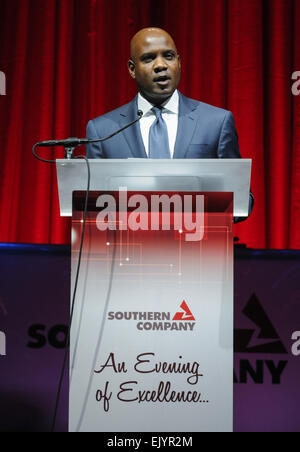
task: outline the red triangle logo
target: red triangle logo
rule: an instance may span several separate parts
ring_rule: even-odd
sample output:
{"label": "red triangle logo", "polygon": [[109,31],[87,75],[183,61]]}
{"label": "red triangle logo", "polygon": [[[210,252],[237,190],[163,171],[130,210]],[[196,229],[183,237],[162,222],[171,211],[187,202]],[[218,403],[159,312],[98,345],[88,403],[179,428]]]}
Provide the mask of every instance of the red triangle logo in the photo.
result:
{"label": "red triangle logo", "polygon": [[[177,312],[174,317],[173,320],[188,321],[195,321],[195,319],[186,302],[184,301],[183,301],[180,307],[182,310],[181,312]],[[185,312],[182,312],[183,311]]]}

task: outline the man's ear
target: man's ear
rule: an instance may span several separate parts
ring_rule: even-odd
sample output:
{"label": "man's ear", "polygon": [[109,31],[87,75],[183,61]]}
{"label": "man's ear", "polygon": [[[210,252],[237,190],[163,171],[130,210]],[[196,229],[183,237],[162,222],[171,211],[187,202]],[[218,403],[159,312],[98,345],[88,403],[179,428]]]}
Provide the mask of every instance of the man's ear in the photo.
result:
{"label": "man's ear", "polygon": [[181,72],[181,59],[180,55],[177,55],[178,60],[179,64],[179,68]]}
{"label": "man's ear", "polygon": [[128,63],[128,68],[130,76],[134,79],[135,79],[135,65],[133,61],[131,60],[129,60]]}

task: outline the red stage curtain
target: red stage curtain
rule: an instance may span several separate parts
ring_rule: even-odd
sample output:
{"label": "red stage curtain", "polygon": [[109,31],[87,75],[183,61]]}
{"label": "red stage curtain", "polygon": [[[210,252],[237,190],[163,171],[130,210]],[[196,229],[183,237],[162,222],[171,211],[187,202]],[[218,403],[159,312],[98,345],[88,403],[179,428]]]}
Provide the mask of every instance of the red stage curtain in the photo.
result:
{"label": "red stage curtain", "polygon": [[[87,121],[130,100],[135,94],[135,85],[126,72],[130,37],[140,28],[151,25],[166,28],[175,39],[182,59],[182,80],[179,89],[186,95],[231,110],[235,116],[242,156],[253,159],[252,189],[255,196],[255,207],[250,219],[236,227],[235,234],[250,247],[300,249],[300,96],[292,96],[292,73],[300,69],[300,2],[296,0],[165,0],[158,1],[140,0],[0,0],[0,70],[6,75],[6,96],[0,95],[1,188],[0,193],[0,242],[68,243],[70,238],[69,221],[60,218],[56,182],[56,172],[53,166],[36,161],[31,154],[32,145],[39,140],[72,136],[84,136]],[[47,157],[62,156],[61,151],[42,151]]]}

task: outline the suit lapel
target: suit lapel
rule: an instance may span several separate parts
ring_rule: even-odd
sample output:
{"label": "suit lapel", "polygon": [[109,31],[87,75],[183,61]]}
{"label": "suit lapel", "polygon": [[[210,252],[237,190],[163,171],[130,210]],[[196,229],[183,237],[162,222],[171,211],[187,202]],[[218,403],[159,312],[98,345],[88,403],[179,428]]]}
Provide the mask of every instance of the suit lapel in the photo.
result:
{"label": "suit lapel", "polygon": [[[199,104],[199,102],[188,98],[179,93],[179,108],[178,127],[173,158],[179,159],[184,158],[188,147],[192,139],[197,122],[197,116],[195,111]],[[147,158],[147,156],[143,142],[139,123],[136,124],[126,129],[123,133],[131,152],[133,158]],[[135,120],[137,117],[137,95],[122,111],[120,114],[120,127],[122,127],[128,123]]]}
{"label": "suit lapel", "polygon": [[[147,158],[147,156],[143,142],[139,122],[132,126],[128,127],[123,133],[126,140],[130,148],[131,154],[132,152],[132,157],[137,158]],[[137,97],[135,97],[131,103],[127,104],[126,109],[120,113],[120,126],[122,127],[128,123],[137,119],[137,109],[138,111],[137,102]]]}
{"label": "suit lapel", "polygon": [[195,129],[197,122],[197,116],[194,112],[199,104],[198,102],[188,98],[179,93],[179,108],[178,127],[173,159],[179,159],[184,158],[188,147],[192,139]]}

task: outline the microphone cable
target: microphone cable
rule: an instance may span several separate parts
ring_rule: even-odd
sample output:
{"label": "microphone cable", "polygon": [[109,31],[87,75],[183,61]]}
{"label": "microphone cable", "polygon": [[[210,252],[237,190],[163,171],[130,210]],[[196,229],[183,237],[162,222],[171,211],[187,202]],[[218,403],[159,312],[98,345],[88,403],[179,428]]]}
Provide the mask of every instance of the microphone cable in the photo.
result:
{"label": "microphone cable", "polygon": [[78,259],[77,267],[72,298],[70,316],[68,328],[67,338],[62,367],[59,382],[56,398],[55,406],[51,429],[51,433],[54,433],[55,429],[56,421],[61,392],[67,361],[69,349],[70,349],[70,336],[73,319],[77,289],[81,264],[82,254],[85,234],[87,214],[88,210],[88,202],[90,190],[90,184],[91,178],[90,165],[88,160],[86,156],[80,155],[73,158],[77,159],[83,159],[86,161],[88,172],[88,178],[84,209],[81,237]]}
{"label": "microphone cable", "polygon": [[[87,185],[85,200],[83,220],[79,252],[78,260],[75,279],[73,292],[72,296],[70,316],[68,325],[66,343],[63,362],[60,375],[55,404],[54,413],[51,426],[51,433],[54,433],[55,429],[56,422],[61,392],[67,361],[70,344],[70,335],[72,324],[77,290],[80,270],[84,239],[85,235],[86,223],[88,208],[88,202],[90,190],[91,174],[90,165],[87,157],[83,155],[79,155],[74,157],[74,159],[84,159],[86,163],[88,172]],[[37,156],[35,152],[35,148],[40,144],[36,143],[33,147],[32,151],[34,156],[39,160],[43,162],[50,163],[56,163],[56,160],[48,160]]]}

